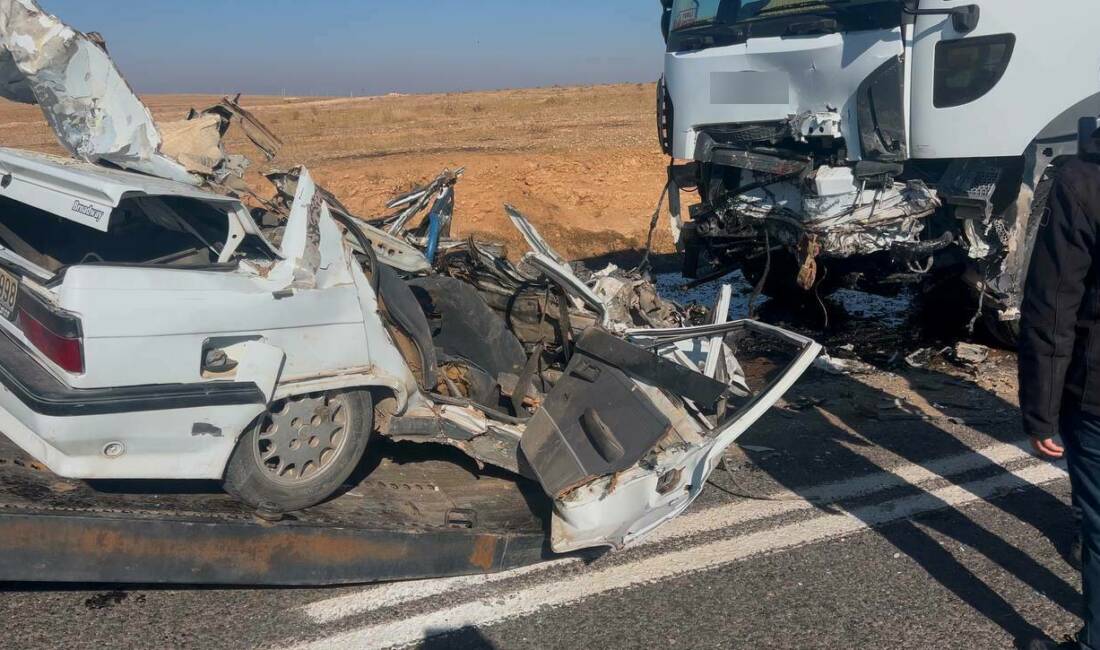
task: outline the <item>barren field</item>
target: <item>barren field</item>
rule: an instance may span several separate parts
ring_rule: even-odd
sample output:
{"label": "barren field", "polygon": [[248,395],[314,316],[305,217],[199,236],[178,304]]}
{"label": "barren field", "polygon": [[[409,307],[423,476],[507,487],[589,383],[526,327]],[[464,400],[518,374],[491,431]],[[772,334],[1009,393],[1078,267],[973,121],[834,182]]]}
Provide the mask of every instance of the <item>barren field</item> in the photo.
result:
{"label": "barren field", "polygon": [[[503,213],[502,204],[511,202],[529,215],[561,253],[570,258],[584,258],[644,247],[649,222],[663,186],[665,162],[655,137],[653,84],[553,88],[439,95],[417,95],[364,98],[295,98],[246,96],[240,101],[287,142],[278,159],[267,165],[248,147],[235,147],[255,159],[255,172],[304,164],[352,210],[367,216],[382,214],[385,199],[448,168],[465,166],[468,172],[458,187],[455,226],[457,235],[474,234],[509,244],[513,251],[521,244]],[[60,149],[37,107],[0,102],[0,145],[60,153]],[[221,98],[213,96],[161,95],[144,97],[159,121],[181,120],[191,107],[202,109]],[[664,223],[658,231],[657,248],[667,251],[673,246]]]}

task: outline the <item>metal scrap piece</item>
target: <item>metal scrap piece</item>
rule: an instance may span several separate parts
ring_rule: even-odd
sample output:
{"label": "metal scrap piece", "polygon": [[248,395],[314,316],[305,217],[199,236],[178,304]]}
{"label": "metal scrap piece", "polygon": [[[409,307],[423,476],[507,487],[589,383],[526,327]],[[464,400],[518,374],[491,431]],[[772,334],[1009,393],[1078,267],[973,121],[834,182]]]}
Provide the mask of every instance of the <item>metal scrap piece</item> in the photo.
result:
{"label": "metal scrap piece", "polygon": [[268,161],[273,160],[284,144],[282,140],[264,124],[250,112],[243,108],[239,103],[240,94],[232,99],[226,97],[219,103],[202,111],[202,115],[219,115],[227,126],[235,123],[239,124],[244,134],[256,147],[262,151]]}
{"label": "metal scrap piece", "polygon": [[251,162],[246,156],[227,153],[224,146],[224,138],[234,124],[238,124],[246,136],[262,153],[268,161],[272,161],[284,143],[252,114],[239,105],[239,94],[235,99],[224,98],[219,103],[200,112],[193,109],[185,120],[161,124],[164,141],[163,150],[192,171],[221,184],[229,183],[233,179],[241,179]]}
{"label": "metal scrap piece", "polygon": [[[372,225],[346,208],[333,193],[314,183],[314,190],[325,202],[333,213],[339,214],[354,220],[371,244],[375,254],[381,262],[401,271],[409,273],[426,273],[432,268],[424,254],[406,241]],[[303,174],[309,174],[301,166],[290,170],[269,172],[265,176],[275,187],[277,194],[277,202],[287,209],[293,203]],[[360,243],[349,234],[346,239],[353,250],[362,252]]]}
{"label": "metal scrap piece", "polygon": [[222,147],[222,119],[216,115],[204,115],[193,119],[162,124],[163,150],[193,172],[212,177],[225,158],[225,153]]}
{"label": "metal scrap piece", "polygon": [[546,242],[526,217],[510,204],[505,206],[508,217],[520,232],[533,251],[524,257],[525,262],[535,267],[573,296],[580,300],[598,314],[602,325],[609,330],[612,325],[606,302],[576,276],[566,261],[557,254]]}

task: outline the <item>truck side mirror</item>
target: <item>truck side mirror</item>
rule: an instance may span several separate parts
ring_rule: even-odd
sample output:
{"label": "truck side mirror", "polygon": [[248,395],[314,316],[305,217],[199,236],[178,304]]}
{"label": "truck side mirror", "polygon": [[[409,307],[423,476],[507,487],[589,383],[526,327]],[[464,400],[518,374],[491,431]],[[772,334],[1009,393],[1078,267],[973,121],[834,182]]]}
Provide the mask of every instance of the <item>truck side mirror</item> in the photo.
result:
{"label": "truck side mirror", "polygon": [[661,29],[664,40],[667,44],[670,35],[672,16],[671,0],[662,0],[663,11],[661,21]]}
{"label": "truck side mirror", "polygon": [[952,8],[932,9],[918,9],[919,1],[913,0],[908,0],[903,8],[904,12],[914,16],[927,15],[951,15],[954,30],[961,34],[967,34],[975,30],[980,22],[981,10],[978,5],[966,5]]}
{"label": "truck side mirror", "polygon": [[1100,118],[1094,117],[1084,117],[1079,122],[1079,136],[1080,156],[1087,158],[1100,158]]}

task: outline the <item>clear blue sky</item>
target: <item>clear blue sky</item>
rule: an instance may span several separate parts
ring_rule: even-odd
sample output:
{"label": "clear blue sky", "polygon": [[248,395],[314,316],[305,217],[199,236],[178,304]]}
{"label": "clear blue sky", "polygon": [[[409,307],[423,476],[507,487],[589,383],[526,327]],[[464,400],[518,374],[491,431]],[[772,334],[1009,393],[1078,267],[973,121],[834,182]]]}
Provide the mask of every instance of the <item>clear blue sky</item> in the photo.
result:
{"label": "clear blue sky", "polygon": [[42,6],[79,30],[101,32],[124,74],[139,92],[234,92],[305,95],[378,94],[388,92],[432,92],[568,84],[651,81],[660,75],[663,47],[659,32],[660,4],[655,0],[55,0],[39,0]]}

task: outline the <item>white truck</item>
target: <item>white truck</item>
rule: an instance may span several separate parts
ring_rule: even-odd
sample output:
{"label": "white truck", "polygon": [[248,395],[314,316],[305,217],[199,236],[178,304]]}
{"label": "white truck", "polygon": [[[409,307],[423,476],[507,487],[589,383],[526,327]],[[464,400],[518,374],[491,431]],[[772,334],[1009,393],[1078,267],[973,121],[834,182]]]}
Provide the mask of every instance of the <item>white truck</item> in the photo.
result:
{"label": "white truck", "polygon": [[687,162],[670,166],[670,181],[684,189],[698,188],[701,200],[684,220],[673,201],[674,223],[689,277],[739,268],[771,296],[794,297],[850,285],[879,293],[916,285],[925,290],[964,282],[974,300],[966,316],[981,312],[990,332],[1009,345],[1015,341],[1023,281],[1052,171],[1061,160],[1076,153],[1078,120],[1100,114],[1100,46],[1094,37],[1100,21],[1090,0],[1039,2],[1032,0],[661,0],[667,48],[665,73],[658,90],[658,122],[662,147],[671,158]]}

